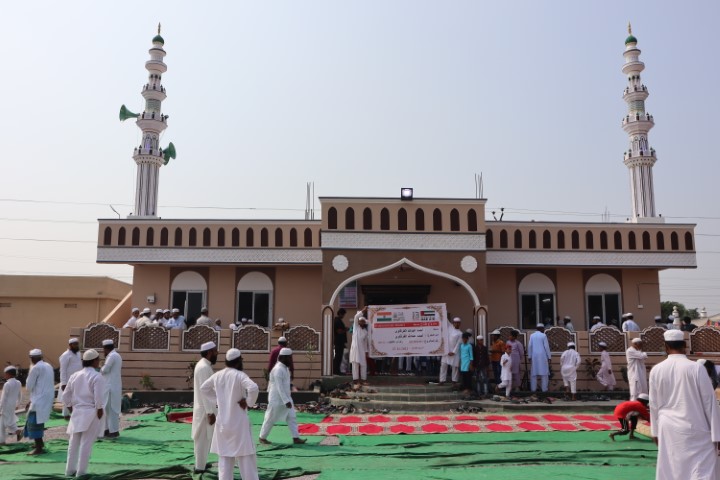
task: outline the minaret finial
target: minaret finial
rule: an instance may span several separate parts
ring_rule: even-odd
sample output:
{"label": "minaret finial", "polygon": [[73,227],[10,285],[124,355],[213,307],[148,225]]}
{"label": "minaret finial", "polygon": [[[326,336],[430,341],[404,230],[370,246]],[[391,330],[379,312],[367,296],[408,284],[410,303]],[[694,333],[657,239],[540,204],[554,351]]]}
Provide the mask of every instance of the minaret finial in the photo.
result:
{"label": "minaret finial", "polygon": [[628,22],[628,34],[631,35],[632,35],[632,29],[631,24],[632,23]]}
{"label": "minaret finial", "polygon": [[161,31],[161,23],[158,23],[158,35],[160,35]]}

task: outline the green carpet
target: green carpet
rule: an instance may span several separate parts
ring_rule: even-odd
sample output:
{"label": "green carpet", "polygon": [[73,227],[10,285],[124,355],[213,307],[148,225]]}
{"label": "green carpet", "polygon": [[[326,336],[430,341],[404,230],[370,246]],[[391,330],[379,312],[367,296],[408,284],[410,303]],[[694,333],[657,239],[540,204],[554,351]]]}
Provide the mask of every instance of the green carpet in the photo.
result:
{"label": "green carpet", "polygon": [[[605,432],[547,432],[366,436],[341,437],[341,446],[319,446],[322,437],[308,437],[308,443],[300,448],[291,446],[287,428],[278,424],[269,437],[276,444],[258,447],[258,464],[262,480],[281,479],[311,473],[320,473],[320,480],[345,480],[383,478],[395,480],[435,479],[440,480],[490,479],[515,480],[552,478],[562,480],[610,480],[625,479],[642,480],[654,478],[656,448],[649,439],[630,441],[624,438],[612,443]],[[216,469],[206,475],[192,475],[193,453],[189,424],[167,423],[162,413],[142,416],[138,425],[123,431],[119,440],[96,442],[91,460],[88,478],[103,480],[176,479],[216,480]],[[48,441],[48,454],[36,457],[26,457],[29,444],[0,446],[0,479],[21,479],[26,478],[58,480],[63,478],[67,440]],[[256,439],[264,414],[252,411],[250,415]],[[322,415],[298,414],[300,423],[319,422]]]}

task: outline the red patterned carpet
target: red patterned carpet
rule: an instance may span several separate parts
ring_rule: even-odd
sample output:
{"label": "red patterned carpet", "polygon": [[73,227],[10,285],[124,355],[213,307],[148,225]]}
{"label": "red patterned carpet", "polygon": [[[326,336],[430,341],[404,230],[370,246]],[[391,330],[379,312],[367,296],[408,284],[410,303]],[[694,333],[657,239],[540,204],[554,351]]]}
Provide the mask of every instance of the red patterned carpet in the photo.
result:
{"label": "red patterned carpet", "polygon": [[613,430],[619,427],[614,416],[585,414],[568,415],[546,414],[529,415],[463,414],[451,414],[449,415],[350,415],[328,416],[322,422],[301,424],[299,430],[301,435],[377,435],[400,434],[456,433],[553,431]]}

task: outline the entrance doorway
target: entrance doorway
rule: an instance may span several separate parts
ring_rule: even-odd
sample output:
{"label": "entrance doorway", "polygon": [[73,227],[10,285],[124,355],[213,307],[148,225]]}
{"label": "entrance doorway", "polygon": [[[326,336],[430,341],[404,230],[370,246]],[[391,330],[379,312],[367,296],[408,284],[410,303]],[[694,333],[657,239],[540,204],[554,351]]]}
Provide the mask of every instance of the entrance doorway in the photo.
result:
{"label": "entrance doorway", "polygon": [[431,285],[362,285],[361,290],[365,300],[364,305],[392,305],[415,304],[423,304],[427,303]]}

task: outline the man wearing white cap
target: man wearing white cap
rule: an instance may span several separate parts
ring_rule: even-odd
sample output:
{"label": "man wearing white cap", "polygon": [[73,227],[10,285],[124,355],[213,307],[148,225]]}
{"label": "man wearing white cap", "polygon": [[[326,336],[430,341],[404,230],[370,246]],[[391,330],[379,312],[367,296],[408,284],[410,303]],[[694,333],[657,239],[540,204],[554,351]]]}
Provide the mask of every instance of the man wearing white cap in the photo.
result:
{"label": "man wearing white cap", "polygon": [[71,376],[68,381],[63,397],[63,403],[72,413],[67,430],[69,436],[67,459],[65,475],[79,477],[86,474],[90,456],[94,442],[102,432],[104,411],[104,398],[106,387],[105,378],[96,370],[99,366],[100,362],[98,351],[89,348],[82,356],[82,369]]}
{"label": "man wearing white cap", "polygon": [[201,392],[208,404],[217,405],[218,412],[210,450],[219,456],[218,480],[233,480],[234,464],[238,465],[242,480],[258,480],[255,445],[253,441],[247,408],[254,405],[258,395],[258,386],[243,371],[241,351],[232,347],[226,354],[226,368],[214,374],[201,385]]}
{"label": "man wearing white cap", "polygon": [[299,437],[298,428],[294,406],[291,395],[291,376],[289,367],[292,357],[292,350],[288,348],[282,348],[277,362],[269,375],[268,394],[268,407],[265,413],[264,419],[259,436],[259,440],[261,444],[272,444],[267,438],[272,428],[278,421],[282,421],[286,422],[292,436],[294,444],[301,444],[307,441]]}
{"label": "man wearing white cap", "polygon": [[128,320],[124,325],[123,328],[135,328],[137,322],[140,315],[140,310],[136,307],[132,309],[131,316]]}
{"label": "man wearing white cap", "polygon": [[576,401],[577,368],[580,366],[581,358],[579,354],[576,350],[576,346],[574,342],[568,342],[566,350],[562,354],[560,359],[561,373],[566,391],[566,395],[571,393],[571,400]]}
{"label": "man wearing white cap", "polygon": [[0,444],[6,443],[6,434],[9,432],[16,437],[18,443],[22,437],[22,432],[17,426],[17,421],[16,410],[20,402],[22,385],[16,378],[17,374],[17,370],[15,366],[11,365],[6,367],[4,370],[5,383],[0,394]]}
{"label": "man wearing white cap", "polygon": [[641,330],[639,325],[634,321],[634,315],[631,313],[626,313],[622,315],[623,320],[622,327],[622,332],[638,332]]}
{"label": "man wearing white cap", "polygon": [[664,329],[667,329],[667,326],[665,322],[663,321],[662,317],[663,316],[657,315],[654,317],[655,327],[660,327]]}
{"label": "man wearing white cap", "polygon": [[668,330],[664,335],[667,358],[655,366],[650,372],[650,400],[651,432],[653,439],[658,446],[656,473],[656,480],[688,479],[693,480],[716,479],[720,478],[720,463],[718,459],[718,442],[720,442],[720,413],[714,391],[703,366],[688,359],[685,354],[684,332],[677,330]]}
{"label": "man wearing white cap", "polygon": [[195,468],[195,473],[201,473],[207,470],[208,466],[207,461],[214,429],[217,411],[215,404],[206,401],[205,396],[201,394],[201,385],[213,375],[213,366],[217,362],[218,353],[216,344],[211,341],[201,345],[200,354],[201,358],[196,364],[193,377],[193,415],[191,436],[194,442]]}
{"label": "man wearing white cap", "polygon": [[[68,349],[59,357],[60,373],[60,389],[57,397],[59,401],[62,401],[62,396],[69,379],[72,374],[82,369],[82,360],[79,351],[79,340],[76,338],[70,338],[68,342]],[[67,408],[68,407],[63,406],[63,415],[67,421],[69,419],[70,413]]]}
{"label": "man wearing white cap", "polygon": [[201,310],[201,316],[197,319],[195,324],[198,325],[202,325],[212,327],[213,323],[212,319],[208,316],[209,311],[207,307],[203,307]]}
{"label": "man wearing white cap", "polygon": [[166,328],[173,329],[181,330],[185,330],[186,326],[185,317],[181,315],[178,308],[173,308],[171,314],[172,318],[170,319],[166,325]]}
{"label": "man wearing white cap", "polygon": [[594,316],[592,319],[592,325],[589,331],[593,332],[600,328],[605,326],[605,325],[602,321],[600,316]]}
{"label": "man wearing white cap", "polygon": [[611,391],[615,389],[616,381],[613,371],[612,364],[609,353],[607,350],[607,344],[601,341],[597,344],[601,351],[601,358],[600,360],[601,364],[596,375],[597,380],[606,390]]}
{"label": "man wearing white cap", "polygon": [[152,313],[150,308],[144,308],[138,320],[135,325],[135,328],[138,329],[144,326],[151,326],[152,322],[151,315]]}
{"label": "man wearing white cap", "polygon": [[630,394],[630,400],[637,400],[639,394],[644,393],[648,393],[648,387],[645,362],[648,354],[642,351],[642,340],[638,337],[631,339],[631,347],[626,350],[626,357],[628,366],[627,372]]}
{"label": "man wearing white cap", "polygon": [[565,316],[564,319],[564,328],[571,332],[575,332],[574,327],[572,323],[572,320],[570,316]]}
{"label": "man wearing white cap", "polygon": [[[269,359],[267,370],[271,372],[276,364],[279,356],[282,349],[288,347],[288,342],[285,336],[281,336],[278,340],[278,344],[271,352]],[[290,361],[289,367],[291,376],[291,381],[294,376],[294,364],[291,356]]]}
{"label": "man wearing white cap", "polygon": [[441,385],[447,382],[447,374],[448,368],[452,368],[451,379],[453,383],[457,383],[459,380],[459,375],[460,357],[459,353],[462,336],[462,331],[460,330],[461,320],[458,316],[452,319],[452,327],[449,331],[448,336],[448,347],[447,354],[441,357],[441,361],[439,379],[439,384]]}
{"label": "man wearing white cap", "polygon": [[355,314],[353,327],[352,340],[349,354],[349,358],[352,366],[352,373],[353,381],[356,385],[361,382],[366,384],[367,378],[367,354],[369,350],[369,334],[365,315],[367,314],[367,306]]}
{"label": "man wearing white cap", "polygon": [[106,422],[105,437],[110,438],[117,438],[119,435],[119,420],[121,411],[122,393],[122,358],[115,349],[114,341],[110,338],[102,341],[105,359],[101,372],[106,382],[107,402],[105,410],[106,416]]}
{"label": "man wearing white cap", "polygon": [[24,433],[25,437],[33,439],[36,447],[28,455],[36,455],[44,453],[44,423],[49,420],[55,396],[54,372],[52,367],[43,360],[43,352],[37,348],[28,352],[32,363],[26,382],[26,388],[30,396],[30,403],[25,407],[28,412]]}
{"label": "man wearing white cap", "polygon": [[538,323],[536,327],[537,331],[532,334],[529,339],[527,352],[528,354],[528,359],[531,363],[530,382],[530,387],[533,394],[537,389],[537,378],[540,377],[541,383],[541,390],[547,393],[549,378],[549,363],[551,359],[551,354],[548,340],[544,331],[545,327],[543,323]]}

